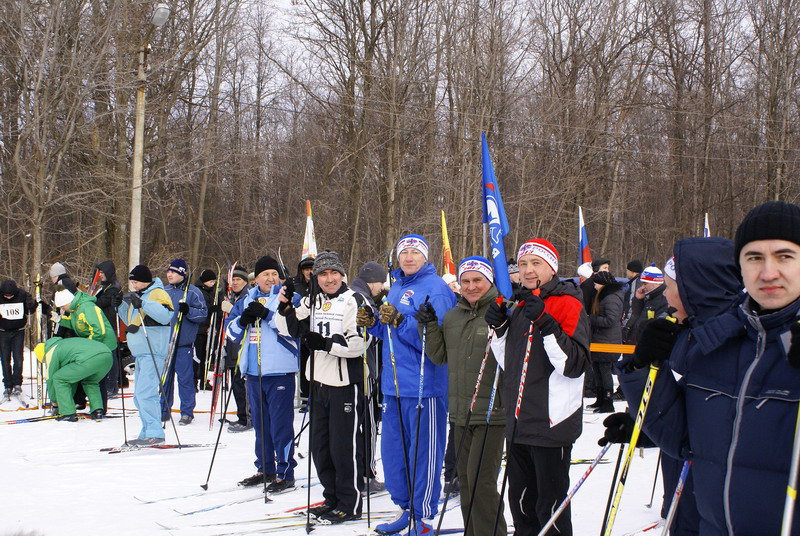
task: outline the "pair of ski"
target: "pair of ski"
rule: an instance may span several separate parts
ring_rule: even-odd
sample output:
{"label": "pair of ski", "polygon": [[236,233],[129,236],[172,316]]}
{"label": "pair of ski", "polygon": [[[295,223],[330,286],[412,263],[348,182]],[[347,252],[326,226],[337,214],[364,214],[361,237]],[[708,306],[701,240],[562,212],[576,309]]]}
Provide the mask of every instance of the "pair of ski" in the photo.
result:
{"label": "pair of ski", "polygon": [[163,444],[147,445],[123,445],[119,447],[109,447],[101,448],[99,452],[105,452],[111,454],[152,450],[177,450],[191,448],[205,448],[214,447],[214,444],[201,444],[197,443],[183,444]]}
{"label": "pair of ski", "polygon": [[30,409],[30,403],[25,399],[26,397],[21,393],[12,393],[11,396],[5,395],[3,397],[1,401],[0,399],[0,404],[4,404],[12,401],[13,400],[17,401],[21,409]]}
{"label": "pair of ski", "polygon": [[[30,423],[51,420],[55,420],[59,415],[45,415],[43,416],[28,417],[17,419],[4,421],[0,421],[0,425],[8,425]],[[87,413],[79,413],[77,415],[78,419],[91,419],[91,415]],[[122,417],[120,415],[105,415],[102,419],[117,418]]]}
{"label": "pair of ski", "polygon": [[[269,525],[246,531],[238,530],[232,532],[220,534],[216,536],[228,536],[260,533],[267,533],[287,531],[306,526],[306,506],[298,507],[267,515],[258,519],[229,521],[201,524],[194,527],[235,526],[250,524],[261,524],[266,523]],[[382,522],[392,520],[397,512],[397,509],[372,511],[371,522]],[[363,515],[361,519],[335,524],[342,527],[362,525],[367,519]],[[463,528],[457,529],[442,529],[439,534],[452,534],[463,533]],[[454,501],[447,509],[448,511],[460,507],[460,501]],[[325,500],[311,504],[310,509],[324,504]],[[386,491],[371,495],[372,497],[388,495]],[[330,525],[318,522],[311,525],[328,526]]]}

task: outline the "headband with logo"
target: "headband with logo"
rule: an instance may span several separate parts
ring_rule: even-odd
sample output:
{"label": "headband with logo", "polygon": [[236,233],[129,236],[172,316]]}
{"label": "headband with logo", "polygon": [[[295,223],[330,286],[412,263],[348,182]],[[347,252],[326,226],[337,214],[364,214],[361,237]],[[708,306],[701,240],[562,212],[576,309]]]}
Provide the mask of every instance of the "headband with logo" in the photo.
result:
{"label": "headband with logo", "polygon": [[479,256],[474,256],[463,259],[458,268],[458,280],[460,281],[463,274],[468,271],[476,271],[482,274],[489,282],[493,282],[493,270],[491,265],[487,259]]}
{"label": "headband with logo", "polygon": [[403,250],[410,248],[416,249],[422,253],[426,260],[428,259],[428,254],[429,248],[427,243],[423,237],[418,235],[406,235],[398,241],[396,252],[398,257]]}

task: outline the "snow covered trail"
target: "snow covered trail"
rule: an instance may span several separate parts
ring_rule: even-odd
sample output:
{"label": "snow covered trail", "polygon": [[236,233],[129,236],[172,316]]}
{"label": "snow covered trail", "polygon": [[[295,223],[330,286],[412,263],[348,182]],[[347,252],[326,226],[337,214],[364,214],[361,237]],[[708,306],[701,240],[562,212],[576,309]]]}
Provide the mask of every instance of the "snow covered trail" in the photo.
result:
{"label": "snow covered trail", "polygon": [[[254,473],[253,431],[235,434],[224,431],[207,492],[199,486],[205,482],[213,448],[151,450],[110,455],[99,449],[123,444],[123,418],[95,422],[89,419],[71,423],[48,420],[0,427],[0,454],[3,491],[0,503],[0,536],[22,533],[46,536],[99,535],[151,535],[202,536],[247,533],[263,528],[285,526],[280,535],[305,535],[304,525],[291,526],[293,519],[258,521],[306,505],[306,490],[300,480],[297,490],[275,496],[265,505],[257,488],[238,488],[235,482]],[[658,451],[651,449],[635,456],[613,533],[623,535],[653,523],[659,519],[661,490],[660,477],[652,510],[647,508]],[[598,465],[577,494],[571,507],[575,535],[598,534],[619,449],[615,445],[607,454],[610,463]],[[209,391],[198,394],[196,420],[191,425],[178,427],[181,443],[215,443],[217,430],[208,431]],[[584,432],[573,449],[572,458],[593,459],[600,450],[595,441],[602,435],[602,417],[585,412]],[[317,526],[314,534],[343,535],[367,534],[366,512],[364,520],[341,526]],[[21,410],[13,400],[0,406],[0,422],[42,415],[41,409]],[[374,526],[379,515],[383,520],[396,509],[386,494],[371,499]],[[126,399],[128,438],[137,437],[140,425],[131,400]],[[443,528],[463,527],[458,507],[447,512]],[[572,466],[571,481],[576,482],[588,466],[581,464]],[[307,461],[298,458],[297,480],[307,477]],[[311,502],[322,500],[320,485],[311,485]],[[110,413],[121,414],[121,400],[110,400]],[[176,442],[171,425],[165,433],[168,444]],[[303,434],[299,451],[308,452],[307,433]],[[296,414],[295,430],[299,430],[303,415]],[[177,512],[199,511],[187,516]],[[619,411],[625,404],[615,402]]]}

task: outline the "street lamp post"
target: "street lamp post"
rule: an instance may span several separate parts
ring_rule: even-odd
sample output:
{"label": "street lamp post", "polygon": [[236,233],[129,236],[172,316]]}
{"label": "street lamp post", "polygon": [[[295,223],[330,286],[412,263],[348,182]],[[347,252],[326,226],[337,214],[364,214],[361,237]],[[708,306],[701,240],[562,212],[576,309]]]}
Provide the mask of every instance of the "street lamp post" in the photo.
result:
{"label": "street lamp post", "polygon": [[150,48],[149,39],[153,30],[162,26],[166,23],[171,11],[169,6],[164,3],[159,3],[155,7],[150,21],[151,25],[146,34],[143,45],[137,53],[138,61],[136,101],[134,139],[133,165],[129,253],[128,271],[140,263],[141,237],[142,218],[143,158],[145,110],[145,92],[147,81],[147,56]]}

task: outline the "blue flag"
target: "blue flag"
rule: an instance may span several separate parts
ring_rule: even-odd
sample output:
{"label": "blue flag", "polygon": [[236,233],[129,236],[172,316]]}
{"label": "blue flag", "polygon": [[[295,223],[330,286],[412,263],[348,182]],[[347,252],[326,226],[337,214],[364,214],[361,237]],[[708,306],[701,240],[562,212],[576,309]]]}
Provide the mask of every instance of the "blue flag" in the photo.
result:
{"label": "blue flag", "polygon": [[507,259],[504,244],[504,238],[510,231],[498,185],[493,168],[485,133],[482,133],[482,174],[483,196],[483,223],[488,223],[491,250],[489,255],[493,263],[495,283],[500,293],[506,298],[510,298],[512,294],[512,285],[508,274]]}

